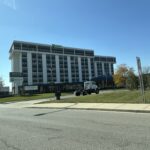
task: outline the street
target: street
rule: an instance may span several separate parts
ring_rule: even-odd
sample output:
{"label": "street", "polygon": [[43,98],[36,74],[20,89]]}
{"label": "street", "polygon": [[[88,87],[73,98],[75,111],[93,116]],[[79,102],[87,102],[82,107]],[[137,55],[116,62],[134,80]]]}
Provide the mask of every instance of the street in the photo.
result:
{"label": "street", "polygon": [[22,108],[6,108],[0,107],[0,150],[111,150],[150,150],[150,114],[135,113],[115,112],[111,112],[83,110],[75,110],[53,109],[44,109]]}

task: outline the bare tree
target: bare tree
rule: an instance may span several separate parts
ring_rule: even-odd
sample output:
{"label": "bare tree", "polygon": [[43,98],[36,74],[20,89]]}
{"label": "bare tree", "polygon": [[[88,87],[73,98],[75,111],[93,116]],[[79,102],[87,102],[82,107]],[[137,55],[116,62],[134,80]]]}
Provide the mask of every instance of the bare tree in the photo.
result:
{"label": "bare tree", "polygon": [[129,68],[128,72],[127,73],[126,86],[127,88],[131,90],[138,89],[138,77],[135,75],[134,70],[133,68]]}
{"label": "bare tree", "polygon": [[142,68],[143,70],[143,74],[150,74],[150,66],[146,66]]}
{"label": "bare tree", "polygon": [[150,66],[145,66],[147,67],[143,67],[143,77],[144,87],[146,88],[150,88]]}
{"label": "bare tree", "polygon": [[0,78],[0,88],[4,86],[4,82],[1,76]]}

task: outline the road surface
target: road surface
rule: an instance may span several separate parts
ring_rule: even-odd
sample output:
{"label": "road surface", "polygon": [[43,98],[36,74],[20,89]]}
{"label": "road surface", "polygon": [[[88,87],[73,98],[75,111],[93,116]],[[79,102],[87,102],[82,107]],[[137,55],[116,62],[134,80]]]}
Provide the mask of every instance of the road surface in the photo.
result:
{"label": "road surface", "polygon": [[0,107],[0,150],[111,150],[150,150],[150,114],[135,113],[107,112],[84,110],[68,110],[44,109],[22,108],[6,108]]}

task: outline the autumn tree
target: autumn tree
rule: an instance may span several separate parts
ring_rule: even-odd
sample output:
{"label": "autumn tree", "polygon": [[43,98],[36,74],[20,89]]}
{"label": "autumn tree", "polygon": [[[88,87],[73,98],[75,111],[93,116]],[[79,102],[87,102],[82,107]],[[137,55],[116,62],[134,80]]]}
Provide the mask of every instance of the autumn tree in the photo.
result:
{"label": "autumn tree", "polygon": [[122,64],[118,66],[113,77],[114,82],[117,88],[118,87],[126,87],[126,81],[127,77],[128,67],[124,64]]}
{"label": "autumn tree", "polygon": [[137,89],[138,87],[138,77],[135,75],[134,70],[135,69],[127,67],[125,64],[122,64],[118,66],[115,73],[113,77],[115,85],[117,86],[115,87],[125,87],[131,90],[133,89]]}

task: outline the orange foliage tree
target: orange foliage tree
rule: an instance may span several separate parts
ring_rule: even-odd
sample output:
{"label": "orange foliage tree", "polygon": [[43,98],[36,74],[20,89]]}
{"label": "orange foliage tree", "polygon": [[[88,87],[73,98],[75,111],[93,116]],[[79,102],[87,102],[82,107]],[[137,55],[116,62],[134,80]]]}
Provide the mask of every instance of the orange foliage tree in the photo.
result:
{"label": "orange foliage tree", "polygon": [[127,75],[129,69],[128,68],[125,64],[122,64],[118,66],[116,70],[114,76],[113,74],[113,79],[116,86],[119,87],[126,87],[126,83]]}

